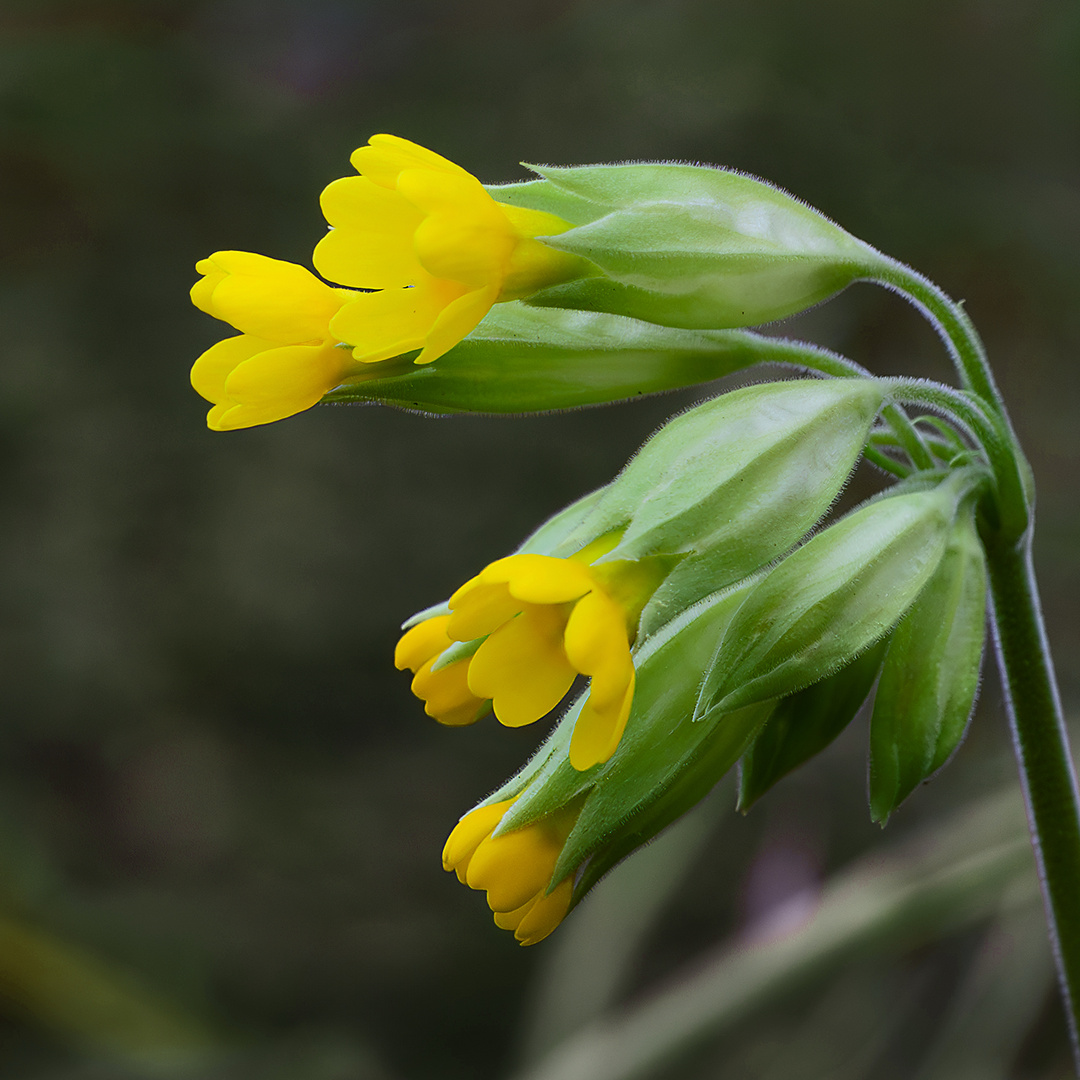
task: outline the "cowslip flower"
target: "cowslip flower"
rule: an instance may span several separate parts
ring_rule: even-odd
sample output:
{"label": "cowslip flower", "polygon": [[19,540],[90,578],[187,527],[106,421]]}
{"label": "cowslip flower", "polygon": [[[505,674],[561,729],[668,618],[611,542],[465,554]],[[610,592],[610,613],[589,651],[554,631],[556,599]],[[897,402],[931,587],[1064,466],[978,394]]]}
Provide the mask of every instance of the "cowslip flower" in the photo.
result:
{"label": "cowslip flower", "polygon": [[513,931],[521,945],[532,945],[546,938],[563,920],[570,909],[574,881],[572,872],[553,886],[551,879],[564,844],[577,815],[568,808],[519,829],[492,836],[504,814],[514,800],[510,799],[474,809],[463,817],[447,839],[442,856],[444,869],[456,872],[460,881],[473,889],[485,891],[497,927]]}
{"label": "cowslip flower", "polygon": [[332,335],[352,346],[354,360],[372,364],[419,348],[418,365],[437,359],[473,330],[495,302],[520,298],[547,286],[579,277],[590,264],[580,257],[553,250],[535,237],[563,233],[572,226],[554,214],[497,203],[472,174],[437,154],[400,137],[380,133],[350,156],[359,175],[334,180],[322,193],[321,206],[332,230],[315,246],[313,265],[326,278],[354,288],[374,291],[354,294],[330,321]]}
{"label": "cowslip flower", "polygon": [[241,335],[218,342],[200,356],[191,370],[193,388],[213,405],[206,422],[212,430],[229,430],[273,422],[312,407],[354,367],[347,351],[338,347],[328,325],[350,294],[327,286],[302,266],[248,252],[222,250],[195,265],[202,277],[190,291],[195,306],[241,331]]}
{"label": "cowslip flower", "polygon": [[[611,758],[625,727],[633,698],[635,674],[631,651],[641,613],[668,566],[648,560],[621,560],[593,565],[592,560],[614,545],[618,537],[606,537],[569,559],[522,552],[495,561],[456,591],[448,602],[449,614],[436,615],[407,630],[394,653],[396,666],[414,671],[413,692],[426,702],[426,712],[441,722],[455,726],[474,722],[490,708],[503,725],[515,728],[543,718],[562,701],[579,675],[590,678],[589,695],[576,722],[569,755],[574,767],[582,771]],[[459,656],[452,650],[454,642],[477,644],[471,655]]]}

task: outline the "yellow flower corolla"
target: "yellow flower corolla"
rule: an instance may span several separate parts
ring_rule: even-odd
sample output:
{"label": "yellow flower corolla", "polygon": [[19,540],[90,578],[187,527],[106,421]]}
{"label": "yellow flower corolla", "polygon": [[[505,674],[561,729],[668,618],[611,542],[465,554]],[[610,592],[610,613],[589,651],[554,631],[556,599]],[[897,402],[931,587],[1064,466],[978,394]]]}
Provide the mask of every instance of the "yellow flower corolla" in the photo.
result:
{"label": "yellow flower corolla", "polygon": [[465,816],[450,834],[443,851],[443,866],[471,888],[485,892],[497,926],[512,931],[522,946],[535,944],[549,935],[561,922],[569,910],[573,889],[573,874],[548,891],[557,860],[576,817],[576,812],[563,811],[495,838],[492,834],[513,799],[475,809]]}
{"label": "yellow flower corolla", "polygon": [[329,287],[302,266],[247,252],[222,250],[195,265],[203,276],[190,291],[194,305],[240,330],[242,334],[220,341],[197,358],[190,375],[194,390],[213,404],[206,421],[212,430],[229,430],[273,422],[310,408],[341,381],[355,365],[330,332],[328,324],[352,293]]}
{"label": "yellow flower corolla", "polygon": [[350,160],[360,175],[335,180],[323,192],[320,203],[331,230],[314,249],[313,264],[325,278],[353,288],[376,291],[354,294],[330,322],[331,335],[352,346],[355,360],[370,364],[418,349],[417,364],[433,362],[473,330],[495,302],[519,298],[544,287],[582,275],[583,260],[547,247],[535,237],[565,232],[571,225],[555,215],[497,203],[474,176],[437,154],[400,137],[380,133],[352,154]]}
{"label": "yellow flower corolla", "polygon": [[[488,700],[499,722],[514,728],[540,720],[562,701],[579,675],[591,679],[588,696],[576,720],[568,757],[575,769],[583,770],[609,759],[617,747],[629,715],[635,680],[631,649],[641,611],[662,577],[662,567],[643,561],[617,561],[595,565],[588,562],[614,545],[614,538],[608,538],[568,559],[536,554],[517,554],[495,561],[456,591],[449,601],[450,614],[433,617],[409,629],[399,642],[394,663],[415,673],[412,689],[425,703],[428,714],[449,725],[470,724],[486,711]],[[453,642],[479,642],[472,654],[438,663]]]}

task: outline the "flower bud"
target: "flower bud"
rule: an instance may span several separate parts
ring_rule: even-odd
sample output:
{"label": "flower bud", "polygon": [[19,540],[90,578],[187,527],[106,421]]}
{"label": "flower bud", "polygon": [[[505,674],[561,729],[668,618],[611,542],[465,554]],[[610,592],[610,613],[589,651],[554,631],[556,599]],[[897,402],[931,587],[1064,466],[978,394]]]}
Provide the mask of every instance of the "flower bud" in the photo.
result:
{"label": "flower bud", "polygon": [[454,594],[447,605],[429,609],[408,622],[395,657],[396,666],[414,671],[413,691],[426,702],[427,713],[450,726],[473,722],[491,707],[502,724],[516,726],[537,721],[558,706],[579,674],[591,678],[590,691],[575,725],[568,758],[581,771],[611,758],[629,716],[635,681],[634,644],[704,597],[751,575],[797,542],[828,509],[857,459],[884,396],[876,381],[855,379],[797,381],[752,387],[709,401],[664,425],[616,480],[541,528],[514,554],[489,565]]}
{"label": "flower bud", "polygon": [[619,542],[600,560],[637,559],[660,553],[686,556],[653,597],[645,613],[643,629],[649,631],[709,593],[747,577],[795,545],[826,512],[857,462],[884,397],[880,386],[871,379],[793,380],[753,386],[714,398],[666,423],[640,450],[563,545],[570,548],[593,534],[618,530]]}
{"label": "flower bud", "polygon": [[888,639],[883,639],[859,655],[839,671],[778,701],[765,726],[740,763],[740,781],[737,808],[744,812],[778,781],[828,746],[857,715],[869,696],[880,671]]}
{"label": "flower bud", "polygon": [[331,230],[317,246],[312,257],[317,270],[327,278],[358,290],[331,320],[331,333],[351,346],[355,361],[371,364],[419,349],[415,363],[425,364],[435,360],[463,338],[498,301],[511,300],[589,271],[587,264],[573,254],[558,251],[535,239],[569,229],[569,223],[548,212],[498,205],[471,173],[433,152],[400,137],[377,134],[350,156],[358,174],[332,182],[322,193],[321,204]]}
{"label": "flower bud", "polygon": [[513,931],[521,945],[532,945],[548,936],[560,923],[570,908],[573,889],[572,875],[564,875],[556,884],[551,881],[563,844],[576,816],[571,808],[563,808],[545,820],[533,822],[518,830],[492,835],[513,800],[484,804],[465,815],[449,836],[443,851],[443,869],[456,872],[459,880],[474,889],[485,891],[497,926]]}
{"label": "flower bud", "polygon": [[206,420],[212,430],[229,430],[273,422],[312,407],[355,367],[346,353],[337,348],[328,324],[350,295],[327,286],[302,266],[247,252],[220,251],[197,263],[196,270],[203,276],[191,290],[191,299],[198,308],[242,331],[240,335],[220,341],[197,358],[190,375],[193,388],[213,405]]}
{"label": "flower bud", "polygon": [[529,303],[618,313],[670,326],[724,328],[756,325],[785,317],[821,302],[884,263],[882,256],[813,209],[769,183],[729,170],[684,164],[648,163],[563,168],[531,165],[542,181],[489,188],[500,202],[555,213],[575,227],[543,240],[549,247],[590,260],[600,273],[553,286],[530,297]]}
{"label": "flower bud", "polygon": [[703,683],[696,711],[700,717],[713,708],[729,710],[795,692],[838,670],[895,626],[930,579],[944,555],[958,507],[984,475],[980,470],[959,470],[932,489],[878,498],[834,523],[786,558],[762,578],[731,624]]}
{"label": "flower bud", "polygon": [[[586,698],[580,697],[529,764],[459,823],[447,844],[443,863],[471,887],[489,889],[489,902],[494,909],[533,902],[548,888],[546,903],[560,918],[616,862],[694,805],[735,764],[768,716],[773,704],[756,705],[730,715],[714,714],[701,724],[691,720],[698,680],[725,627],[751,587],[748,583],[708,599],[673,621],[641,647],[636,658],[638,681],[626,734],[610,759],[585,772],[575,767],[568,753]],[[491,859],[475,866],[486,836]],[[546,934],[554,925],[550,918],[542,925]]]}
{"label": "flower bud", "polygon": [[891,635],[872,714],[870,746],[870,803],[873,820],[884,822],[899,804],[948,760],[963,738],[975,703],[985,639],[987,576],[985,555],[976,530],[973,508],[968,507],[958,517],[937,570]]}
{"label": "flower bud", "polygon": [[326,394],[323,401],[380,403],[437,414],[468,412],[503,413],[543,412],[599,404],[705,383],[758,364],[787,358],[776,338],[738,330],[682,330],[606,313],[531,307],[519,301],[496,304],[471,333],[431,365],[416,366],[410,357],[390,358],[378,364],[354,366],[343,383]]}

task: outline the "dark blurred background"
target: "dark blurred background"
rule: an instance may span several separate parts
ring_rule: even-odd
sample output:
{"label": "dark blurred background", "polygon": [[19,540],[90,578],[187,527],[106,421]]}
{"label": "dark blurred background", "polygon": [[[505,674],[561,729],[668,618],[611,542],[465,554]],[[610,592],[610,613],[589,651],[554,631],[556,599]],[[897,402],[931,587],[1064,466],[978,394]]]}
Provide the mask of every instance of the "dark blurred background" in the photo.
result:
{"label": "dark blurred background", "polygon": [[[305,263],[324,227],[316,196],[371,134],[391,131],[437,150],[489,182],[522,178],[518,163],[674,159],[719,163],[770,178],[962,298],[982,333],[1039,481],[1038,563],[1067,709],[1080,693],[1077,469],[1080,464],[1080,8],[1074,0],[827,0],[813,5],[786,0],[221,0],[5,0],[0,6],[0,466],[3,725],[0,729],[0,1075],[38,1079],[160,1076],[334,1080],[506,1076],[587,1016],[550,1018],[581,987],[584,928],[601,922],[623,952],[590,954],[590,972],[610,966],[606,1001],[631,1002],[693,961],[858,859],[880,859],[983,795],[1017,786],[995,676],[989,671],[973,734],[946,774],[913,798],[884,833],[868,823],[863,722],[743,819],[723,787],[679,839],[642,857],[672,860],[662,872],[607,882],[548,943],[523,951],[491,924],[482,900],[441,871],[438,851],[457,817],[522,762],[543,732],[437,728],[390,663],[399,623],[511,548],[545,515],[612,476],[640,441],[694,393],[551,417],[431,419],[380,408],[326,407],[250,432],[211,434],[186,376],[193,358],[227,331],[188,304],[195,260],[227,247]],[[1069,1055],[1030,888],[1020,900],[837,965],[811,984],[778,990],[738,1029],[717,1029],[657,1076],[934,1078],[1013,1024],[986,1077],[1064,1077]],[[781,329],[840,349],[877,371],[949,377],[943,350],[915,313],[890,294],[862,285]],[[979,991],[1006,985],[1013,997],[988,1006]],[[637,913],[619,924],[616,890]]]}

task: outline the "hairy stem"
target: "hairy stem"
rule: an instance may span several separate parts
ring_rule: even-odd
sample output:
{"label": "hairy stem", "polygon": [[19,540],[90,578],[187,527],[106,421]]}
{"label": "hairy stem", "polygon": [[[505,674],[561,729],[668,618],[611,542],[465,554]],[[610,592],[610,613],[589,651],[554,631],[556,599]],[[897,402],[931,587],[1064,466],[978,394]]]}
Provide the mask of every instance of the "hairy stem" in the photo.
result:
{"label": "hairy stem", "polygon": [[1050,931],[1069,1023],[1076,1065],[1080,1069],[1080,797],[1043,622],[1032,564],[1029,533],[1019,544],[1004,543],[995,533],[985,537],[993,601],[996,645],[1014,741]]}

